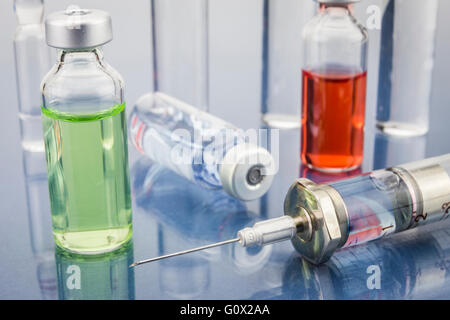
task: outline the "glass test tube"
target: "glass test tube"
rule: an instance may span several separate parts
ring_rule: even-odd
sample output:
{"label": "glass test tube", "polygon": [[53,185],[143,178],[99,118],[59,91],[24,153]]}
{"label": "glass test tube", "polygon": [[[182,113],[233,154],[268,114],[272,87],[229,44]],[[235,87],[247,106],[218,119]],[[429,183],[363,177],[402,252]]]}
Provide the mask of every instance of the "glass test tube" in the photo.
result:
{"label": "glass test tube", "polygon": [[437,16],[439,0],[422,1],[418,0],[403,1],[395,0],[389,0],[382,21],[382,33],[380,59],[377,109],[377,126],[387,134],[408,136],[421,135],[427,133],[429,126],[429,119],[430,99],[434,59],[435,37],[437,25]]}
{"label": "glass test tube", "polygon": [[309,0],[286,0],[278,1],[264,0],[263,13],[263,50],[262,85],[262,118],[264,123],[271,128],[286,129],[300,128],[300,110],[298,102],[300,98],[301,77],[299,69],[302,63],[303,50],[301,39],[301,31],[305,25],[314,15],[316,4]]}
{"label": "glass test tube", "polygon": [[41,98],[40,87],[41,80],[50,68],[51,64],[50,51],[45,42],[44,26],[42,22],[44,7],[43,0],[14,0],[14,7],[18,22],[18,25],[14,37],[14,48],[19,112],[22,146],[26,151],[33,152],[42,152],[42,158],[44,158],[44,149],[40,111]]}
{"label": "glass test tube", "polygon": [[252,200],[260,197],[267,191],[271,184],[275,170],[274,160],[267,150],[256,145],[257,141],[248,141],[242,131],[221,119],[160,92],[146,94],[139,99],[130,117],[130,137],[137,149],[148,156],[154,161],[163,165],[191,181],[208,188],[223,188],[230,194],[242,200]]}
{"label": "glass test tube", "polygon": [[154,91],[159,91],[206,111],[209,107],[209,79],[208,68],[209,64],[208,51],[208,0],[151,0],[151,13],[153,24],[152,32],[153,42]]}
{"label": "glass test tube", "polygon": [[366,29],[353,17],[353,3],[359,0],[320,0],[320,11],[303,29],[304,49],[303,83],[302,88],[302,112],[301,125],[302,129],[301,156],[302,162],[311,168],[329,172],[349,171],[361,166],[363,156],[366,88],[366,80],[367,74],[366,63],[368,36]]}
{"label": "glass test tube", "polygon": [[45,158],[44,152],[29,152],[23,148],[24,181],[26,190],[26,200],[28,215],[28,219],[29,235],[31,247],[35,260],[37,278],[41,292],[42,299],[55,299],[57,296],[56,271],[54,260],[54,244],[52,230],[52,223],[50,213],[50,207],[48,183],[46,171]]}

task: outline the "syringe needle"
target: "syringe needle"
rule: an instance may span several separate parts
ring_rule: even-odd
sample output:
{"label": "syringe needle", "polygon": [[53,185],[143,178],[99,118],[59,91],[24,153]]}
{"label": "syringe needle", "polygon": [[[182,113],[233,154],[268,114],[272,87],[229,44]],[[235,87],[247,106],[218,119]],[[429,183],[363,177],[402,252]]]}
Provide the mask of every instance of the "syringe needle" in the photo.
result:
{"label": "syringe needle", "polygon": [[241,239],[239,238],[236,238],[232,239],[207,245],[204,246],[178,252],[153,258],[142,260],[134,263],[129,266],[129,267],[133,267],[139,265],[163,259],[181,255],[211,248],[237,242]]}
{"label": "syringe needle", "polygon": [[237,234],[237,238],[216,243],[175,253],[136,262],[129,266],[132,267],[142,264],[189,253],[236,242],[240,242],[243,247],[248,247],[258,245],[265,245],[280,241],[292,239],[297,234],[297,229],[308,221],[300,216],[293,218],[290,215],[258,222],[252,227],[248,227],[238,231]]}

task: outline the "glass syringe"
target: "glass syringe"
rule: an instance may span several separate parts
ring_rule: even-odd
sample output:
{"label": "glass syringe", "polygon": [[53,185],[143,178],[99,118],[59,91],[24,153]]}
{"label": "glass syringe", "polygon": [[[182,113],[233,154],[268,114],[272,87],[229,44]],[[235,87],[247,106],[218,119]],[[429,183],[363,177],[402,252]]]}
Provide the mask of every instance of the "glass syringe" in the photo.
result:
{"label": "glass syringe", "polygon": [[132,266],[209,248],[234,242],[238,242],[245,247],[270,244],[286,240],[291,240],[295,249],[306,259],[315,264],[319,264],[328,260],[336,250],[378,239],[388,235],[434,222],[442,221],[450,216],[450,153],[439,157],[431,158],[369,173],[327,184],[317,184],[307,179],[302,178],[295,181],[287,193],[284,204],[285,216],[256,223],[253,227],[241,229],[236,238],[222,242],[159,257],[135,262]]}

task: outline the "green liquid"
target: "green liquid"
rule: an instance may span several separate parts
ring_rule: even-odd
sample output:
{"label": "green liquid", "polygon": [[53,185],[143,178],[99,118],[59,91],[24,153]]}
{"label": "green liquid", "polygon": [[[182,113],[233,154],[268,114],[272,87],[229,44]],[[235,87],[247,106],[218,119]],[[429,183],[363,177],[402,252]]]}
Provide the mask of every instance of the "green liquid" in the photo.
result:
{"label": "green liquid", "polygon": [[121,104],[102,112],[86,115],[77,115],[58,112],[42,108],[44,139],[46,151],[48,179],[54,239],[57,245],[70,251],[88,254],[94,254],[114,250],[128,241],[132,236],[131,217],[131,206],[127,144],[126,115],[124,109],[125,104]]}
{"label": "green liquid", "polygon": [[56,248],[55,253],[56,267],[58,283],[58,295],[60,300],[111,300],[135,299],[135,291],[134,270],[128,266],[133,262],[133,245],[131,240],[129,242],[116,251],[98,255],[86,255],[74,254],[62,249]]}

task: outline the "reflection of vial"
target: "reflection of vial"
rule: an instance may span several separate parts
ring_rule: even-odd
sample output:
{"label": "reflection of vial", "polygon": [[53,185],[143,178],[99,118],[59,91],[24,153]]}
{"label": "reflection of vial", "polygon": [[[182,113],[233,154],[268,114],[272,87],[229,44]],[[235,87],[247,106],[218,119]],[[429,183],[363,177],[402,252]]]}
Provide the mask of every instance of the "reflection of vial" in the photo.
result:
{"label": "reflection of vial", "polygon": [[54,237],[58,246],[80,253],[96,253],[109,251],[119,247],[131,237],[131,205],[127,148],[125,104],[123,100],[123,81],[118,73],[104,61],[100,46],[112,40],[111,19],[108,13],[98,10],[74,9],[53,13],[46,20],[46,38],[49,45],[60,49],[57,63],[44,79],[42,85],[43,106],[42,113]]}
{"label": "reflection of vial", "polygon": [[[262,219],[248,211],[244,203],[227,194],[221,190],[210,190],[194,184],[161,165],[152,162],[145,158],[143,158],[134,165],[132,172],[133,190],[136,204],[148,214],[156,218],[162,227],[159,232],[160,240],[159,247],[161,255],[181,249],[180,242],[175,240],[182,234],[184,246],[186,242],[210,242],[221,241],[233,237],[236,231]],[[174,269],[181,269],[185,262],[190,267],[198,265],[191,265],[189,261],[193,261],[200,257],[207,259],[203,262],[222,260],[231,260],[235,272],[249,274],[263,267],[272,251],[272,246],[243,247],[236,243],[231,245],[200,252],[183,260],[171,259],[162,262],[166,266],[170,266]],[[173,201],[176,197],[177,201]]]}
{"label": "reflection of vial", "polygon": [[430,99],[434,61],[435,38],[437,26],[437,16],[439,4],[439,0],[417,0],[401,1],[389,0],[383,18],[382,26],[377,109],[377,126],[387,134],[403,136],[415,136],[427,133],[429,126],[429,119]]}
{"label": "reflection of vial", "polygon": [[161,262],[158,266],[159,270],[158,275],[159,284],[161,291],[168,295],[172,299],[192,299],[198,297],[209,289],[211,282],[211,267],[208,261],[204,257],[195,255],[193,256],[189,256],[179,257],[175,260],[168,259]]}
{"label": "reflection of vial", "polygon": [[60,300],[103,300],[107,299],[116,300],[131,300],[135,298],[134,270],[128,266],[133,262],[133,245],[131,241],[127,245],[116,251],[101,255],[88,256],[73,254],[63,250],[56,248],[55,253],[58,283],[58,294]]}
{"label": "reflection of vial", "polygon": [[268,150],[248,142],[244,134],[237,128],[222,120],[174,98],[160,92],[146,94],[138,100],[130,118],[130,131],[131,139],[139,151],[144,153],[154,161],[164,165],[189,180],[205,187],[215,189],[223,187],[227,192],[237,198],[244,200],[252,200],[260,197],[270,188],[275,168],[274,161]]}
{"label": "reflection of vial", "polygon": [[40,94],[39,85],[42,78],[51,66],[49,50],[45,43],[44,27],[42,23],[43,9],[44,11],[43,0],[15,0],[14,7],[18,21],[18,25],[14,37],[14,50],[15,56],[17,88],[19,104],[19,115],[21,132],[22,144],[25,151],[40,152],[43,158],[44,145],[42,138],[42,127],[40,115]]}
{"label": "reflection of vial", "polygon": [[56,300],[58,296],[57,273],[57,269],[55,263],[54,254],[52,249],[52,253],[51,251],[45,253],[47,254],[36,257],[36,270],[37,278],[41,294],[42,299],[47,300]]}
{"label": "reflection of vial", "polygon": [[352,13],[352,4],[358,0],[320,0],[320,13],[310,21],[303,30],[305,53],[303,72],[302,101],[302,134],[301,157],[303,163],[309,167],[325,171],[348,171],[360,166],[363,158],[364,126],[366,90],[366,70],[367,32],[363,26],[357,22]]}
{"label": "reflection of vial", "polygon": [[209,0],[151,0],[151,7],[153,47],[154,90],[159,91],[181,100],[202,110],[208,110],[209,104],[209,84],[208,15]]}

